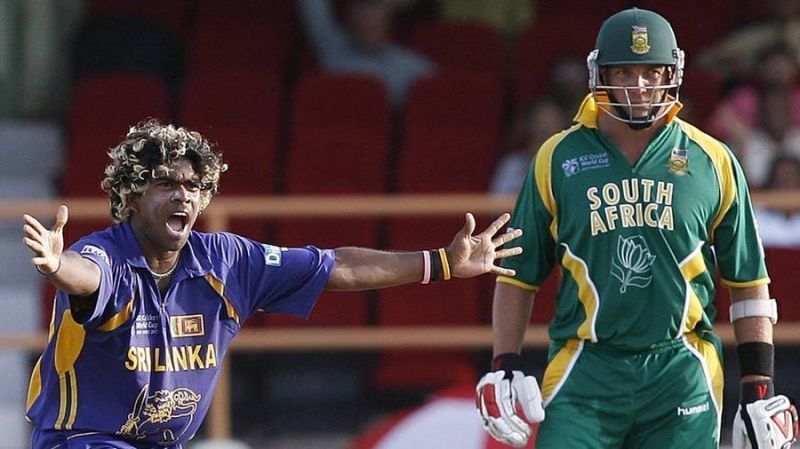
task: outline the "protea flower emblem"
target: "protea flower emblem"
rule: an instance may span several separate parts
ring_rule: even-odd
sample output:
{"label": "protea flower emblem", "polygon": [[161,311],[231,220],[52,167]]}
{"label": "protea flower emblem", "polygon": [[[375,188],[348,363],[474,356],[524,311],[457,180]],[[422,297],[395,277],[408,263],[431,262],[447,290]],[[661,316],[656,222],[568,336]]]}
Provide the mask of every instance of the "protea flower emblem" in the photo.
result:
{"label": "protea flower emblem", "polygon": [[625,238],[619,235],[615,257],[612,261],[612,265],[611,274],[621,282],[620,293],[626,293],[628,286],[632,286],[643,288],[649,285],[652,280],[651,267],[657,256],[651,254],[645,240],[639,235]]}

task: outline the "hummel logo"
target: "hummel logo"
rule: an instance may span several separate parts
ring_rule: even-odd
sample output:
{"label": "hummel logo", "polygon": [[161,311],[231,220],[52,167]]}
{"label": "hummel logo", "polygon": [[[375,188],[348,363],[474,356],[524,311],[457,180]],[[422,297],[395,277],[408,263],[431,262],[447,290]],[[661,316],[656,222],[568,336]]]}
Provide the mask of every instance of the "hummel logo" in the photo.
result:
{"label": "hummel logo", "polygon": [[688,416],[697,414],[709,411],[710,407],[707,401],[700,405],[690,407],[686,408],[679,406],[677,408],[677,416]]}

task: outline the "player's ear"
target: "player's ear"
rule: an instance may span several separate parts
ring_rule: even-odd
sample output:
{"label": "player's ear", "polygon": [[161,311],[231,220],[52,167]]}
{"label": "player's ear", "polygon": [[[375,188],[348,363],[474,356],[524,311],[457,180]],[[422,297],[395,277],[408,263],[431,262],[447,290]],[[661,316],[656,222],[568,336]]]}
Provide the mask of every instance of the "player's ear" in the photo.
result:
{"label": "player's ear", "polygon": [[141,193],[131,193],[128,197],[127,204],[128,202],[128,207],[131,213],[135,213],[139,212],[139,202],[141,197]]}

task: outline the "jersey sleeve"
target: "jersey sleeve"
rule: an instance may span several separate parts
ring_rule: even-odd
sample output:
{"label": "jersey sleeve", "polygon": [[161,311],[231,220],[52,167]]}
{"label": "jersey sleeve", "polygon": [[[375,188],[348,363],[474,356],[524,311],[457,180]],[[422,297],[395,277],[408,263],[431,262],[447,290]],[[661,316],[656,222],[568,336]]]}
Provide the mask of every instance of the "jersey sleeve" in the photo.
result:
{"label": "jersey sleeve", "polygon": [[239,285],[242,289],[240,295],[236,295],[235,300],[240,303],[239,308],[247,311],[248,316],[257,310],[261,310],[272,313],[278,312],[307,318],[311,312],[318,296],[323,291],[334,265],[335,257],[332,250],[324,250],[311,246],[300,248],[287,248],[264,244],[243,238],[237,238],[235,244],[240,247],[234,252],[239,254],[239,260],[235,264],[238,268]]}
{"label": "jersey sleeve", "polygon": [[502,276],[498,277],[498,282],[509,283],[531,291],[537,291],[552,270],[554,263],[554,250],[555,242],[550,228],[553,221],[553,216],[545,205],[540,186],[548,183],[547,179],[540,178],[537,182],[537,177],[549,178],[543,170],[545,163],[536,158],[524,181],[515,206],[508,228],[523,230],[523,235],[513,242],[523,248],[523,254],[503,259],[501,266],[515,270],[516,274],[513,278]]}
{"label": "jersey sleeve", "polygon": [[726,207],[725,194],[731,198],[730,205],[726,210],[722,209],[722,215],[719,224],[714,231],[714,247],[719,267],[722,283],[730,287],[750,287],[769,283],[764,257],[763,247],[759,237],[747,183],[741,167],[732,154],[729,177],[722,176],[723,202],[722,208]]}
{"label": "jersey sleeve", "polygon": [[[121,257],[117,253],[115,246],[109,240],[91,236],[87,236],[75,243],[70,249],[80,254],[80,256],[91,261],[99,267],[101,274],[101,278],[96,300],[93,309],[89,312],[73,318],[86,329],[94,329],[104,322],[107,318],[124,309],[133,298],[134,285],[134,277],[121,261]],[[63,299],[66,303],[65,308],[69,307],[69,296],[62,292]]]}

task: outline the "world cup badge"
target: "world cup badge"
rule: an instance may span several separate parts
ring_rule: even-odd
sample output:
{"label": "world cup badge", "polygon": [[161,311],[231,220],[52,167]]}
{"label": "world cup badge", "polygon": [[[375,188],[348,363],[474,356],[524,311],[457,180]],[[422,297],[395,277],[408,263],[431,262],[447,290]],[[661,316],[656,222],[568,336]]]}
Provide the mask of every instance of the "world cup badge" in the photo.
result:
{"label": "world cup badge", "polygon": [[649,53],[651,47],[649,46],[647,27],[642,25],[633,25],[632,28],[632,44],[630,48],[634,54],[641,55]]}

